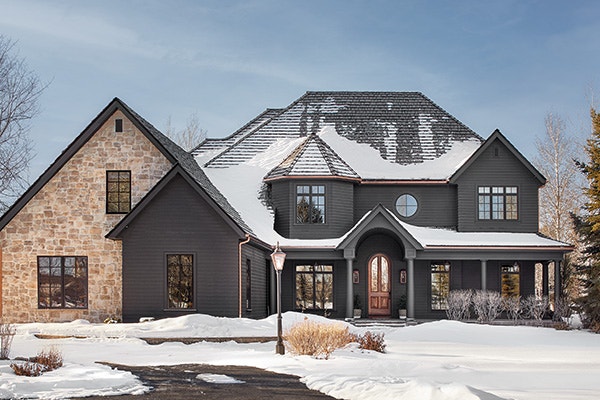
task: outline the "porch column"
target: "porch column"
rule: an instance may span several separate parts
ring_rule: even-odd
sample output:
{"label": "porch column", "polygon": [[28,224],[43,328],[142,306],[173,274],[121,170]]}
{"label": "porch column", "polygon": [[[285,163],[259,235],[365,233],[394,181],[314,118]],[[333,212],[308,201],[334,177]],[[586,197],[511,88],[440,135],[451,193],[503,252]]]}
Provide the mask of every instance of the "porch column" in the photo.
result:
{"label": "porch column", "polygon": [[353,318],[353,282],[352,278],[353,270],[353,261],[355,257],[355,249],[351,248],[352,249],[344,249],[344,257],[346,260],[347,271],[346,290],[346,318]]}
{"label": "porch column", "polygon": [[554,260],[554,279],[555,283],[554,288],[554,301],[555,303],[560,300],[562,294],[561,293],[561,261],[563,260]]}
{"label": "porch column", "polygon": [[407,318],[411,319],[415,319],[415,301],[414,278],[414,260],[416,256],[416,250],[410,249],[406,249],[406,253],[405,257],[407,261]]}
{"label": "porch column", "polygon": [[481,290],[486,292],[487,288],[487,260],[480,260],[481,264]]}
{"label": "porch column", "polygon": [[546,261],[542,262],[542,296],[548,296],[549,294],[549,261]]}

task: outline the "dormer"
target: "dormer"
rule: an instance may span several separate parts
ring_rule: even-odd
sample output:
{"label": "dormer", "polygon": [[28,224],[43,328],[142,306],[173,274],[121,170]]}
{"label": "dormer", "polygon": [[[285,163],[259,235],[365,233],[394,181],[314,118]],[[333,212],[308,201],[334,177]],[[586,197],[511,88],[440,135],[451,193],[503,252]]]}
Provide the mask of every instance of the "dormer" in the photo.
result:
{"label": "dormer", "polygon": [[353,210],[354,184],[360,180],[358,174],[341,159],[318,135],[310,134],[300,145],[296,147],[288,157],[265,176],[264,182],[270,185],[272,202],[275,214],[275,230],[284,237],[301,239],[338,237],[344,234],[353,224]]}

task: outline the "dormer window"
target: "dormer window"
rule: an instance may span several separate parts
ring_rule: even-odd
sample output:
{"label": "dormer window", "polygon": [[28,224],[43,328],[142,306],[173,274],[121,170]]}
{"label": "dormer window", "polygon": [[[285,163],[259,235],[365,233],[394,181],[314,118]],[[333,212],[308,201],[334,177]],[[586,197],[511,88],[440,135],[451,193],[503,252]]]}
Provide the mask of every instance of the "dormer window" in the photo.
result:
{"label": "dormer window", "polygon": [[297,195],[296,200],[296,222],[300,224],[321,224],[325,223],[325,185],[298,185],[296,188]]}

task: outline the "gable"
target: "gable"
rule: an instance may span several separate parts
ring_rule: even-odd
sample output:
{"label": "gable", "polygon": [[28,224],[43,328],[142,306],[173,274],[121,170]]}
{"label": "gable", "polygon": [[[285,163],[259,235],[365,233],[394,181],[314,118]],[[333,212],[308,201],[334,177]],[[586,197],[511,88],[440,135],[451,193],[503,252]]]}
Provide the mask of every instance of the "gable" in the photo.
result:
{"label": "gable", "polygon": [[[105,237],[112,239],[120,239],[131,223],[135,225],[135,221],[144,213],[146,209],[156,207],[153,205],[166,197],[170,187],[174,186],[174,181],[180,188],[183,183],[187,186],[186,193],[193,193],[198,199],[193,200],[187,195],[179,199],[171,194],[172,203],[168,204],[162,200],[162,204],[158,206],[163,208],[166,214],[175,209],[179,210],[185,214],[192,205],[196,208],[199,201],[210,213],[219,217],[224,224],[228,226],[239,238],[243,238],[245,234],[244,229],[239,226],[234,219],[217,204],[212,197],[207,194],[203,187],[179,165],[176,165],[147,194],[130,213],[125,216]],[[156,230],[162,231],[159,225]]]}
{"label": "gable", "polygon": [[[124,139],[129,140],[132,146],[137,147],[134,154],[127,154],[124,158],[128,160],[133,156],[142,158],[146,156],[150,157],[154,161],[146,160],[146,164],[157,162],[156,157],[150,154],[160,154],[161,162],[169,166],[177,160],[165,145],[166,141],[158,138],[156,133],[149,130],[149,124],[136,114],[116,97],[80,134],[58,157],[27,190],[6,212],[0,219],[0,229],[3,229],[44,186],[61,171],[66,164],[74,157],[92,140],[94,146],[101,156],[107,159],[120,153],[120,149],[124,149],[129,145],[120,143]],[[120,159],[119,161],[108,161],[104,163],[104,169],[126,169]],[[115,119],[123,119],[123,131],[116,141],[116,133],[114,127]],[[92,167],[92,163],[80,155],[76,162],[80,162],[82,168]],[[143,169],[147,172],[154,167],[146,165]],[[133,145],[132,140],[142,143]],[[133,147],[129,147],[128,150],[134,151]],[[155,177],[157,181],[162,175]],[[169,169],[163,170],[163,174]],[[98,135],[97,139],[91,140]]]}
{"label": "gable", "polygon": [[513,146],[499,130],[495,130],[492,134],[472,156],[454,173],[450,180],[451,183],[456,183],[463,174],[470,170],[474,169],[474,165],[481,167],[483,163],[496,166],[490,167],[498,172],[498,168],[502,165],[506,166],[510,165],[512,169],[519,169],[518,163],[525,174],[530,174],[541,186],[545,184],[546,180],[544,176]]}

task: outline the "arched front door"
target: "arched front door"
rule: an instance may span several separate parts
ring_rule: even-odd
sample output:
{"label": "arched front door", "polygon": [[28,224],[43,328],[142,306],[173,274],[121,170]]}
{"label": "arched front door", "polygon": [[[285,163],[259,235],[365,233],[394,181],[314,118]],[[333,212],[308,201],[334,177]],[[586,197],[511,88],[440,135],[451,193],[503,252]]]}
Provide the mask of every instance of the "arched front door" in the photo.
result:
{"label": "arched front door", "polygon": [[368,308],[369,316],[391,316],[391,306],[390,295],[391,290],[390,286],[391,280],[390,278],[391,264],[388,257],[382,254],[377,254],[370,259],[368,265],[369,282],[368,297]]}

